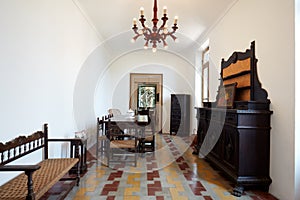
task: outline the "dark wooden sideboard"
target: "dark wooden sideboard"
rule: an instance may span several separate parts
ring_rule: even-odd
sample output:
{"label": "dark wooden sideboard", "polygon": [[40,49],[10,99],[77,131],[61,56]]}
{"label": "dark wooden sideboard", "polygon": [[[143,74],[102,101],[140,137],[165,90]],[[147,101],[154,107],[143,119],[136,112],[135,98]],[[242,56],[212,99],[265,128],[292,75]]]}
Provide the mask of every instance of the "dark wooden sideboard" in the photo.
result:
{"label": "dark wooden sideboard", "polygon": [[[203,156],[214,166],[223,171],[225,175],[231,179],[236,185],[232,193],[236,196],[241,196],[244,190],[253,187],[267,191],[272,181],[269,175],[270,149],[270,121],[272,112],[269,108],[270,103],[267,92],[262,88],[257,76],[256,64],[257,60],[254,53],[255,42],[251,42],[251,48],[243,52],[234,52],[230,58],[226,61],[222,60],[221,67],[221,77],[220,86],[235,83],[236,88],[233,107],[228,108],[218,106],[217,102],[206,103],[207,107],[196,107],[198,124],[196,152]],[[217,96],[217,101],[219,97],[220,91]]]}

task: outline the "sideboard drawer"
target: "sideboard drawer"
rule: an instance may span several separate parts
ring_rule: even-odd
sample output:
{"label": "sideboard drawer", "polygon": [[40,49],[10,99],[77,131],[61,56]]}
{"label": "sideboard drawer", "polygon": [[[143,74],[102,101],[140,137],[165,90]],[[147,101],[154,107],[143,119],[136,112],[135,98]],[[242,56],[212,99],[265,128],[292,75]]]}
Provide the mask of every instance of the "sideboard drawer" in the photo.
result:
{"label": "sideboard drawer", "polygon": [[234,113],[226,113],[225,122],[230,124],[237,125],[237,115]]}

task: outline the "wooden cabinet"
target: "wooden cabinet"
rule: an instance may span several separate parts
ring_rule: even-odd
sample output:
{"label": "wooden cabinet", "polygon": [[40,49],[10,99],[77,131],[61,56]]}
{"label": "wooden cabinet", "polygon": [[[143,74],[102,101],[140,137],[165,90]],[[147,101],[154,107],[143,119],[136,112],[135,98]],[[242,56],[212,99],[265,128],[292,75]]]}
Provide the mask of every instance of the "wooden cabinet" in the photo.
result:
{"label": "wooden cabinet", "polygon": [[269,177],[270,131],[270,119],[271,111],[257,110],[217,109],[219,108],[197,108],[198,130],[198,142],[199,152],[205,156],[208,161],[223,171],[236,185],[234,192],[239,197],[245,188],[253,186],[258,187],[267,191],[272,179]]}
{"label": "wooden cabinet", "polygon": [[[216,98],[216,102],[206,102],[202,108],[197,108],[197,115],[198,125],[197,136],[198,142],[195,153],[201,153],[211,163],[218,168],[234,182],[236,186],[233,190],[233,194],[240,197],[244,190],[250,187],[260,188],[267,191],[272,181],[269,175],[270,157],[270,124],[272,111],[269,110],[270,102],[267,91],[262,88],[257,73],[257,60],[255,57],[255,42],[253,41],[250,48],[243,52],[234,52],[226,62],[223,58],[221,63],[220,84],[218,93]],[[233,97],[234,104],[229,106],[218,104],[218,100],[226,98],[226,93],[220,89],[232,84],[236,85]]]}
{"label": "wooden cabinet", "polygon": [[172,135],[185,136],[189,136],[190,132],[190,95],[186,94],[171,94],[171,101],[170,122],[170,134]]}

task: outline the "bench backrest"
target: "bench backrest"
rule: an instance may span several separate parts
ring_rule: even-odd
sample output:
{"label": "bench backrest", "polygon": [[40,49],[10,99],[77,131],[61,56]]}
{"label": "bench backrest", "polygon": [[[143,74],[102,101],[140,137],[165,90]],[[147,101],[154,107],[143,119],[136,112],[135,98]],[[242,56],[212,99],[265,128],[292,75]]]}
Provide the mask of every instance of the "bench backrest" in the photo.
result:
{"label": "bench backrest", "polygon": [[20,136],[12,140],[7,142],[4,144],[0,142],[0,166],[4,165],[13,161],[26,155],[42,148],[44,148],[44,158],[47,159],[48,157],[48,125],[44,123],[44,130],[42,131],[38,131],[28,136]]}

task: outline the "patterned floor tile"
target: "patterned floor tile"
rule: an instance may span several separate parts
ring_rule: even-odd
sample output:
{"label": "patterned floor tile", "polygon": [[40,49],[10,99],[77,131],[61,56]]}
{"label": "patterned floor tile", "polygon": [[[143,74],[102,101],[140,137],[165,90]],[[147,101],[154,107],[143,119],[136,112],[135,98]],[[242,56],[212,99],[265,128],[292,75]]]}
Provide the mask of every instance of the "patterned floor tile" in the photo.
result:
{"label": "patterned floor tile", "polygon": [[[247,191],[239,198],[231,195],[232,185],[216,171],[204,160],[193,154],[190,145],[194,137],[187,137],[183,138],[162,134],[156,136],[156,146],[157,150],[153,153],[147,153],[139,155],[137,167],[130,166],[123,164],[117,164],[110,168],[104,165],[106,160],[94,160],[95,151],[92,147],[89,151],[90,155],[90,163],[88,171],[82,178],[79,188],[70,184],[68,190],[64,189],[65,193],[69,192],[65,199],[70,200],[76,199],[85,200],[119,200],[124,199],[137,200],[182,200],[186,199],[197,200],[208,200],[239,199],[237,200],[276,199],[271,195],[265,192]],[[56,199],[58,191],[55,193],[53,188],[53,193],[48,193],[47,199]]]}

